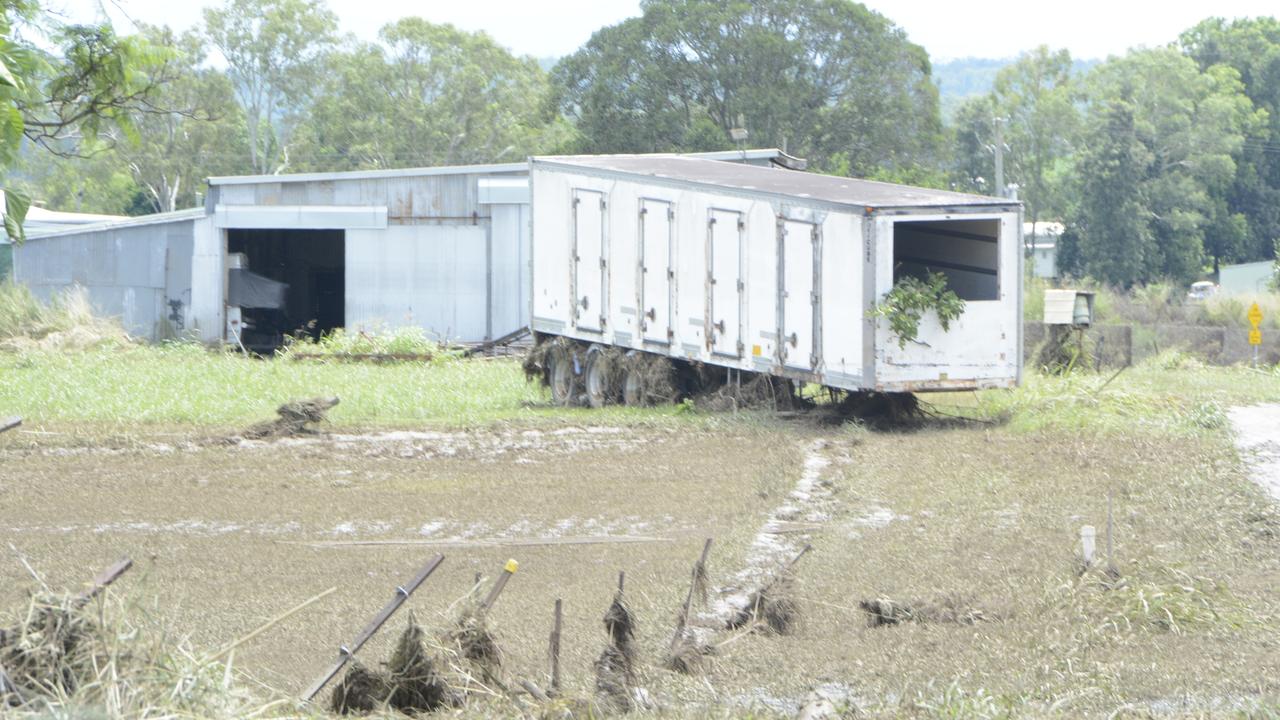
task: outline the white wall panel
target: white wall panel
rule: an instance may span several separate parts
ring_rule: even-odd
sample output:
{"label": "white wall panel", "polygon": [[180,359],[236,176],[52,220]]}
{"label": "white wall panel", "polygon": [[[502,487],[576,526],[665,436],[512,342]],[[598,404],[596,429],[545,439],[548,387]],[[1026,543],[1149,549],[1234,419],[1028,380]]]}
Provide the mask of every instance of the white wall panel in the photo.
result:
{"label": "white wall panel", "polygon": [[476,341],[485,339],[487,302],[486,225],[393,225],[383,230],[350,230],[346,232],[346,325],[350,329],[417,325],[423,327],[428,333],[443,340]]}

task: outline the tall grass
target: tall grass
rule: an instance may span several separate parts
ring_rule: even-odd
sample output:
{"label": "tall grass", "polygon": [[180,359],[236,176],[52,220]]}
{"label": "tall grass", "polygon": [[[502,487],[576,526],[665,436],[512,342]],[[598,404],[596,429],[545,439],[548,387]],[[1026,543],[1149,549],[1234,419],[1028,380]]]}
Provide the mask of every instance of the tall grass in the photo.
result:
{"label": "tall grass", "polygon": [[86,289],[74,285],[56,296],[51,303],[40,302],[26,286],[0,281],[0,344],[7,350],[35,349],[81,349],[103,345],[113,345],[128,342],[128,337],[121,325],[113,319],[96,315]]}

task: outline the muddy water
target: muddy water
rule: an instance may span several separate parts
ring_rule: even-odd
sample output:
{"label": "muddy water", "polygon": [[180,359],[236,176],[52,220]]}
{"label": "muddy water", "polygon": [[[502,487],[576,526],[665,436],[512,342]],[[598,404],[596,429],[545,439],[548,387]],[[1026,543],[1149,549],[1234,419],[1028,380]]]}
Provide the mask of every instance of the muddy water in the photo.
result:
{"label": "muddy water", "polygon": [[1280,404],[1264,404],[1232,408],[1228,413],[1234,431],[1236,444],[1244,456],[1250,470],[1251,477],[1257,482],[1276,500],[1280,502]]}

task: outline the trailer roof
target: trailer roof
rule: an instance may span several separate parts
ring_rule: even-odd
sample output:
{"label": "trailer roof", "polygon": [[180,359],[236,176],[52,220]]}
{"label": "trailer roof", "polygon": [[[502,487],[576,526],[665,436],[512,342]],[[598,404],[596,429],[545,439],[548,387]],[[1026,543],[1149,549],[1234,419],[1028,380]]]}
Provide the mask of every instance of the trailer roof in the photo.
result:
{"label": "trailer roof", "polygon": [[883,182],[740,164],[676,155],[648,155],[554,156],[532,158],[535,165],[555,165],[601,173],[643,176],[670,182],[685,183],[814,200],[864,209],[978,207],[1016,207],[1019,203],[1008,199],[915,187]]}

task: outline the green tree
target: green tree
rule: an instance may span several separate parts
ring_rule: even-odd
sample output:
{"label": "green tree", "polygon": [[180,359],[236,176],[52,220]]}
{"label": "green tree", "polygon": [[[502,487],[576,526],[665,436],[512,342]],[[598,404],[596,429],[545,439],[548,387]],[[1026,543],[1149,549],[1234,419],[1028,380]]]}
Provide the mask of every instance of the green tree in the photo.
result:
{"label": "green tree", "polygon": [[[42,10],[34,0],[4,0],[0,2],[0,167],[11,171],[26,143],[62,156],[76,156],[92,146],[103,133],[114,130],[127,135],[134,131],[137,114],[157,110],[152,101],[158,86],[167,80],[168,55],[139,36],[120,36],[108,25],[69,25]],[[8,187],[5,191],[4,227],[9,236],[20,242],[24,237],[21,225],[30,202],[26,196]]]}
{"label": "green tree", "polygon": [[1051,51],[1047,46],[1040,46],[998,72],[993,93],[998,111],[1006,124],[1005,141],[1009,148],[1006,163],[1006,181],[1020,185],[1020,197],[1025,201],[1027,220],[1036,222],[1048,215],[1060,215],[1064,205],[1061,195],[1061,186],[1064,181],[1062,167],[1072,153],[1078,130],[1079,118],[1075,104],[1071,56],[1067,50]]}
{"label": "green tree", "polygon": [[245,115],[250,165],[258,173],[276,172],[287,166],[290,134],[300,117],[306,113],[314,89],[320,81],[323,57],[335,44],[336,16],[319,0],[230,0],[225,7],[205,9],[204,16],[206,36],[227,62],[227,72]]}
{"label": "green tree", "polygon": [[483,33],[468,33],[449,25],[436,25],[419,18],[404,18],[381,29],[378,43],[363,43],[332,55],[327,64],[327,78],[314,104],[309,122],[299,130],[295,165],[317,169],[336,169],[520,161],[532,153],[546,151],[566,141],[568,125],[546,112],[549,87],[546,74],[532,57],[515,57]]}
{"label": "green tree", "polygon": [[937,90],[931,80],[927,53],[884,17],[848,0],[645,0],[642,15],[596,32],[582,49],[561,61],[553,71],[557,109],[573,121],[581,136],[580,150],[591,152],[673,151],[720,149],[729,145],[729,130],[741,126],[749,131],[752,145],[774,145],[810,158],[818,169],[837,169],[858,175],[901,174],[916,166],[935,167],[942,136]]}
{"label": "green tree", "polygon": [[1237,71],[1217,65],[1202,73],[1192,60],[1172,48],[1136,51],[1098,66],[1086,81],[1087,120],[1077,177],[1080,199],[1069,220],[1078,228],[1080,261],[1085,272],[1123,287],[1164,277],[1187,282],[1200,272],[1205,256],[1206,234],[1214,228],[1218,204],[1235,176],[1236,158],[1248,132],[1266,117],[1255,110],[1243,91]]}
{"label": "green tree", "polygon": [[177,70],[173,78],[159,88],[154,101],[170,111],[144,114],[137,120],[134,138],[119,138],[113,155],[128,168],[138,186],[145,191],[152,212],[166,212],[195,205],[203,178],[213,175],[247,172],[252,169],[246,157],[244,115],[236,102],[231,82],[223,72],[205,66],[206,48],[204,39],[194,31],[176,35],[167,28],[148,28],[145,33],[153,44],[172,49]]}
{"label": "green tree", "polygon": [[1267,113],[1266,122],[1258,123],[1249,135],[1238,159],[1237,171],[1222,207],[1216,209],[1215,231],[1209,235],[1215,260],[1238,261],[1262,260],[1274,256],[1274,242],[1280,239],[1280,21],[1273,17],[1231,20],[1219,18],[1205,20],[1181,36],[1180,47],[1206,71],[1218,65],[1230,66],[1239,73],[1244,90],[1255,106]]}

